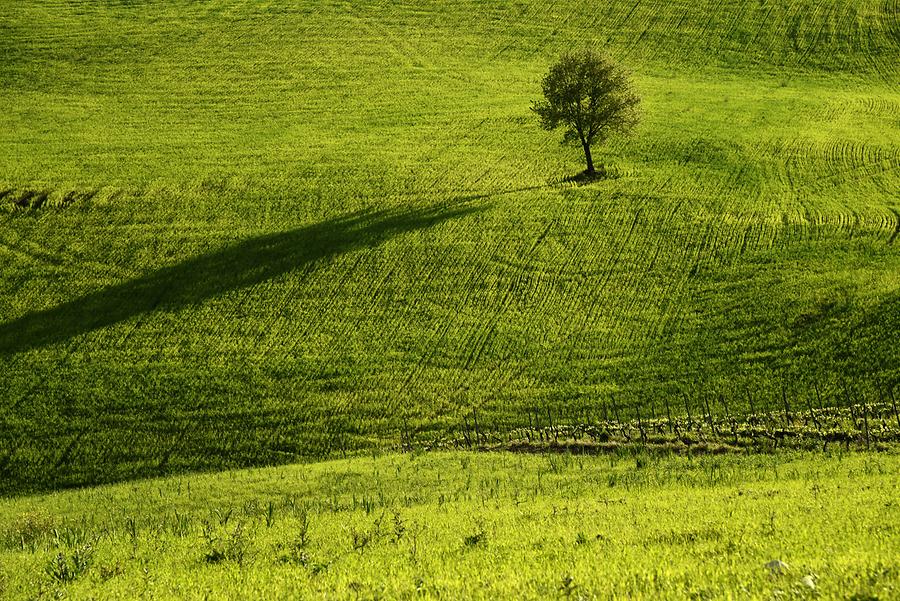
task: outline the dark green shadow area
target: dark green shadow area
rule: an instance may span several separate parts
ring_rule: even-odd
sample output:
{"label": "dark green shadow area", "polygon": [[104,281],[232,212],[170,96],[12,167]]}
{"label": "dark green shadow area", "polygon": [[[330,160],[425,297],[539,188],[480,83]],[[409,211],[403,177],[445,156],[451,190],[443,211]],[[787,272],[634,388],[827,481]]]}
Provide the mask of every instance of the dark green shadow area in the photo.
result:
{"label": "dark green shadow area", "polygon": [[155,271],[137,279],[100,290],[46,310],[31,313],[0,325],[0,355],[10,355],[65,342],[80,335],[119,323],[153,311],[162,305],[171,312],[200,304],[206,300],[229,291],[252,286],[289,272],[313,268],[318,264],[360,248],[375,246],[404,233],[431,227],[448,220],[460,218],[485,208],[454,202],[426,208],[356,212],[312,225],[242,241],[217,252],[201,256]]}
{"label": "dark green shadow area", "polygon": [[[633,359],[618,377],[630,386],[619,401],[635,417],[638,409],[664,415],[669,406],[679,413],[713,411],[716,415],[754,413],[786,406],[801,410],[820,406],[841,407],[856,403],[883,403],[893,398],[900,383],[900,289],[872,291],[845,278],[822,279],[816,273],[837,273],[842,262],[853,270],[863,258],[813,245],[803,250],[782,251],[781,260],[769,262],[749,261],[726,270],[701,273],[692,280],[689,297],[694,303],[677,332],[644,356]],[[896,271],[895,259],[879,248],[873,259],[886,270]],[[772,256],[768,250],[759,257]]]}

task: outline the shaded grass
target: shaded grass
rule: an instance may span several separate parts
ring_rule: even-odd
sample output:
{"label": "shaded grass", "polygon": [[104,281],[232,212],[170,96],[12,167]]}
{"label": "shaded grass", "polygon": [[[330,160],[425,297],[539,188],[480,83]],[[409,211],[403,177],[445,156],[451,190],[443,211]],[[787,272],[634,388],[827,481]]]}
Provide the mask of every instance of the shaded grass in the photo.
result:
{"label": "shaded grass", "polygon": [[358,212],[295,230],[261,236],[238,243],[219,251],[158,270],[140,278],[75,299],[51,309],[29,314],[0,326],[0,354],[12,354],[64,342],[92,331],[144,316],[156,310],[175,312],[197,306],[215,296],[264,283],[292,272],[307,273],[319,268],[326,268],[329,258],[359,249],[374,246],[391,237],[433,225],[442,221],[462,217],[483,207],[460,207],[442,205],[436,208],[393,212]]}

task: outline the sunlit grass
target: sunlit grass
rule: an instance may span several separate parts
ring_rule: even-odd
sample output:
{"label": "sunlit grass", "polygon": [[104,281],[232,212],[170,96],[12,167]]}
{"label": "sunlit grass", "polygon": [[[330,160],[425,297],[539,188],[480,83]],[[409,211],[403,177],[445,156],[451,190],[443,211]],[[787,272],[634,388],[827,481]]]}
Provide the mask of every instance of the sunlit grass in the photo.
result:
{"label": "sunlit grass", "polygon": [[[897,458],[896,454],[794,455],[689,458],[541,456],[443,453],[360,458],[308,465],[155,480],[0,502],[0,528],[6,537],[0,552],[0,588],[9,599],[64,591],[68,598],[201,598],[210,593],[217,598],[549,598],[770,598],[781,593],[792,598],[892,598],[900,585],[896,562],[898,505]],[[90,548],[86,570],[67,584],[43,570],[62,553],[68,562]],[[775,559],[789,566],[780,576],[764,566]],[[815,591],[801,581],[811,576]],[[15,533],[27,535],[20,545]]]}

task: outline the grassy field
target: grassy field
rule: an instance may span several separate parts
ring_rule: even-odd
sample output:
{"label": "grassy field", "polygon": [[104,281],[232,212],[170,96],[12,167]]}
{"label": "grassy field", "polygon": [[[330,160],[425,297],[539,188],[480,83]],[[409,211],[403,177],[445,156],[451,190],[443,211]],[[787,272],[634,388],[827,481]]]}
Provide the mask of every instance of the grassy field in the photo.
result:
{"label": "grassy field", "polygon": [[[433,453],[422,455],[392,455],[148,481],[0,501],[0,595],[12,599],[64,596],[73,599],[313,599],[644,599],[893,599],[900,591],[898,506],[900,454],[795,454],[692,458],[533,456],[503,454]],[[776,574],[765,565],[776,560],[789,566]]]}
{"label": "grassy field", "polygon": [[[900,4],[893,0],[627,2],[623,1],[279,2],[264,0],[34,2],[0,4],[0,495],[184,471],[268,464],[455,435],[476,409],[482,430],[504,432],[533,422],[589,423],[616,410],[624,421],[703,407],[719,416],[769,408],[888,403],[900,376],[900,240]],[[540,129],[529,110],[547,66],[561,50],[593,43],[630,69],[643,102],[643,122],[635,138],[616,141],[595,155],[612,177],[581,187],[565,180],[582,168],[579,154]]]}

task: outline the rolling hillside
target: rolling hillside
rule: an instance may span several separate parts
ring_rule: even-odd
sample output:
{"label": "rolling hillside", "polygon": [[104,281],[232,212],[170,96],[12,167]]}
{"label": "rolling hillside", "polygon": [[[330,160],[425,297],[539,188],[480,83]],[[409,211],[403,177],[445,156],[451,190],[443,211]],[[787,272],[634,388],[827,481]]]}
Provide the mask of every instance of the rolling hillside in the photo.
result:
{"label": "rolling hillside", "polygon": [[[713,410],[739,412],[820,398],[825,405],[884,400],[900,377],[900,3],[894,0],[632,2],[619,0],[406,2],[37,0],[0,7],[0,494],[118,480],[167,472],[288,462],[416,439],[424,443],[455,430],[475,408],[484,427],[501,431],[550,415],[558,422],[585,422],[604,414],[613,398],[625,417],[712,403]],[[591,44],[629,68],[643,101],[639,133],[596,152],[611,177],[585,186],[567,179],[582,168],[579,153],[540,129],[529,108],[548,65],[562,50]]]}

